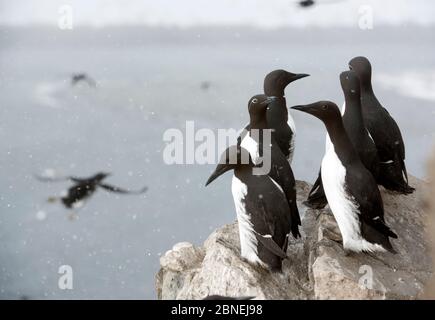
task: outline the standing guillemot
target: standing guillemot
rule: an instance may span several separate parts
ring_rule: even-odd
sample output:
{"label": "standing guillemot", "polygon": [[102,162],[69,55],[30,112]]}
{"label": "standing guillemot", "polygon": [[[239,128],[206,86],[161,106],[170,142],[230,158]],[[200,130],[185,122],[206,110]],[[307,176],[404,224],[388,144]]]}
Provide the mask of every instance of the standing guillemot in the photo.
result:
{"label": "standing guillemot", "polygon": [[[295,74],[281,69],[279,70],[275,70],[266,75],[264,82],[264,94],[275,99],[270,103],[266,114],[267,118],[268,128],[273,130],[272,134],[276,142],[283,153],[287,157],[290,164],[292,162],[295,144],[294,142],[296,130],[293,118],[289,113],[287,109],[284,89],[292,82],[310,75],[306,74]],[[242,135],[238,141],[239,145],[244,138],[245,135]],[[249,123],[245,128],[244,134],[249,130]]]}
{"label": "standing guillemot", "polygon": [[223,154],[215,170],[206,182],[206,186],[221,175],[230,170],[234,170],[232,182],[232,193],[237,214],[241,251],[241,256],[250,263],[274,271],[281,271],[283,259],[287,258],[286,252],[288,243],[288,238],[291,228],[291,218],[288,203],[282,188],[271,178],[267,175],[255,175],[253,171],[255,166],[252,162],[248,151],[239,146],[230,146]]}
{"label": "standing guillemot", "polygon": [[[148,188],[146,187],[142,188],[141,190],[135,191],[126,190],[118,187],[103,183],[103,180],[110,175],[109,173],[99,172],[93,176],[85,178],[72,177],[56,178],[36,176],[37,179],[41,181],[48,182],[66,181],[69,180],[75,183],[72,187],[69,188],[66,195],[60,198],[61,201],[65,207],[69,209],[77,206],[84,200],[92,196],[98,187],[100,187],[108,191],[117,193],[126,194],[140,194],[146,192]],[[51,202],[57,198],[50,198]]]}
{"label": "standing guillemot", "polygon": [[[272,104],[276,101],[277,97],[269,97],[263,94],[253,96],[249,101],[248,108],[250,118],[249,129],[240,146],[248,151],[254,164],[259,166],[261,163],[263,170],[269,170],[262,174],[268,174],[282,188],[288,202],[290,211],[289,213],[292,217],[292,233],[294,237],[300,237],[299,226],[301,223],[296,201],[295,180],[291,167],[286,157],[277,143],[275,139],[276,136],[271,131],[270,141],[266,141],[266,130],[270,130],[270,126],[267,119],[267,115],[271,108],[273,108]],[[264,142],[269,143],[269,146],[264,147]],[[269,163],[269,168],[266,167]]]}
{"label": "standing guillemot", "polygon": [[[228,148],[216,169],[207,181],[207,185],[226,171],[234,170],[232,185],[232,192],[238,217],[242,256],[250,262],[274,270],[281,270],[282,261],[286,256],[287,245],[290,232],[296,237],[300,236],[298,228],[300,224],[300,219],[296,201],[295,180],[290,166],[286,158],[272,137],[269,145],[263,149],[263,138],[267,129],[266,112],[271,99],[264,95],[256,95],[249,100],[250,126],[249,139],[245,140],[252,142],[246,145],[249,150],[239,145]],[[259,167],[258,159],[252,160],[262,153],[262,169],[269,171],[256,171]],[[258,130],[258,138],[253,134],[252,130]],[[266,161],[270,164],[270,168],[264,169]]]}
{"label": "standing guillemot", "polygon": [[[365,126],[362,114],[360,95],[360,82],[354,71],[347,71],[340,74],[340,82],[344,94],[345,100],[342,111],[342,116],[343,124],[347,134],[363,164],[372,174],[377,182],[379,175],[379,160],[375,143],[369,134]],[[307,200],[305,203],[308,207],[319,209],[324,207],[327,203],[321,180],[321,174],[319,171],[319,175],[310,192]]]}
{"label": "standing guillemot", "polygon": [[406,194],[412,193],[415,189],[409,186],[405,161],[405,148],[402,136],[398,125],[388,112],[379,102],[374,94],[371,82],[372,69],[369,60],[364,57],[355,57],[349,63],[349,68],[354,71],[360,79],[362,112],[365,124],[376,145],[377,150],[380,161],[380,173],[378,182],[388,189],[394,190]]}
{"label": "standing guillemot", "polygon": [[381,196],[375,180],[371,173],[364,166],[347,134],[338,108],[334,103],[327,101],[320,101],[309,105],[291,107],[295,109],[308,113],[322,120],[326,127],[330,139],[321,166],[321,176],[327,200],[342,235],[343,241],[343,248],[350,251],[361,252],[389,251],[395,253],[388,237],[397,238],[396,234],[385,224],[383,204]]}

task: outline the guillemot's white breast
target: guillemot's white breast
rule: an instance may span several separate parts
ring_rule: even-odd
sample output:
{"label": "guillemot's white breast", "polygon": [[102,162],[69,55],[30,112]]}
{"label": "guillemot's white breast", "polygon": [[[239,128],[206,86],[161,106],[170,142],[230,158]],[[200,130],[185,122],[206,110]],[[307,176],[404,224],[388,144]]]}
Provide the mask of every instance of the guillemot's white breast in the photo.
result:
{"label": "guillemot's white breast", "polygon": [[296,127],[295,124],[294,120],[290,113],[288,115],[288,120],[287,122],[293,134],[292,135],[290,142],[289,150],[289,154],[287,158],[290,164],[292,163],[294,154],[295,146]]}
{"label": "guillemot's white breast", "polygon": [[237,216],[241,249],[241,256],[248,260],[250,262],[256,264],[263,264],[263,262],[259,259],[258,254],[258,241],[254,232],[253,225],[251,221],[251,214],[246,211],[245,203],[248,191],[247,186],[239,179],[233,174],[232,183],[232,192]]}
{"label": "guillemot's white breast", "polygon": [[259,145],[257,141],[250,136],[250,132],[248,132],[244,137],[241,142],[240,146],[248,151],[250,155],[252,162],[256,165],[260,164],[261,160],[259,150]]}
{"label": "guillemot's white breast", "polygon": [[[232,192],[237,215],[238,224],[241,249],[241,256],[251,263],[260,265],[265,268],[267,268],[267,264],[258,257],[258,246],[260,245],[258,241],[258,236],[264,239],[272,239],[272,235],[268,232],[265,234],[261,234],[257,232],[255,227],[252,222],[252,216],[262,214],[260,209],[251,205],[250,207],[254,212],[249,212],[247,209],[247,202],[252,201],[252,197],[260,197],[261,194],[248,195],[248,186],[235,175],[233,175],[232,184]],[[273,183],[272,191],[280,193],[280,198],[285,199],[284,192],[280,185],[269,176],[264,176]],[[257,228],[264,229],[264,226],[257,226]],[[261,243],[264,245],[266,244],[260,239]],[[255,212],[257,209],[261,212]],[[279,251],[282,248],[277,247]]]}
{"label": "guillemot's white breast", "polygon": [[363,251],[386,251],[383,247],[377,244],[370,243],[363,238],[361,234],[361,223],[359,219],[359,212],[358,205],[353,198],[346,190],[345,180],[346,176],[346,169],[341,162],[336,153],[332,144],[327,135],[327,150],[322,161],[321,173],[322,181],[326,197],[329,205],[339,227],[343,240],[343,248],[358,252]]}

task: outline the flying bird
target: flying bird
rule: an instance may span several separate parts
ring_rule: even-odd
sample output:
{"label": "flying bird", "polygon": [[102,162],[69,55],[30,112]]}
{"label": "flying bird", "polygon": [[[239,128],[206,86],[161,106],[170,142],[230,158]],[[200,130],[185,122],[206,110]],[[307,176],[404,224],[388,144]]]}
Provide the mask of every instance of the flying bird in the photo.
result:
{"label": "flying bird", "polygon": [[325,0],[318,2],[317,2],[313,0],[300,0],[296,2],[299,7],[302,8],[308,8],[313,7],[316,3],[319,4],[330,4],[343,1],[344,0]]}
{"label": "flying bird", "polygon": [[72,74],[71,79],[71,86],[74,86],[80,82],[85,82],[91,87],[96,87],[96,81],[85,73],[75,73],[77,74]]}
{"label": "flying bird", "polygon": [[[45,182],[49,182],[70,181],[74,183],[67,191],[66,195],[59,198],[65,207],[69,209],[79,207],[84,201],[92,196],[98,188],[102,188],[110,192],[122,194],[141,194],[147,191],[147,186],[139,190],[127,190],[119,187],[104,183],[103,180],[108,177],[111,173],[100,172],[90,177],[82,178],[70,176],[57,178],[55,177],[34,176],[40,181]],[[59,199],[52,196],[48,201],[52,202]]]}
{"label": "flying bird", "polygon": [[315,1],[311,0],[300,0],[302,1],[298,1],[297,3],[300,7],[307,8],[313,6],[315,3]]}

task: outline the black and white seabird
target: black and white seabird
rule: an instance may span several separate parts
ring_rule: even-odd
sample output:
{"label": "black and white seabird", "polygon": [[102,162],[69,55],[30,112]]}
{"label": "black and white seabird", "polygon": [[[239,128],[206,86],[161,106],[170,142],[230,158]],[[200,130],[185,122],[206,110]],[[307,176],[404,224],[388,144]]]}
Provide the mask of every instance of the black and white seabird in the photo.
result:
{"label": "black and white seabird", "polygon": [[298,238],[300,221],[296,200],[295,182],[291,168],[286,158],[272,138],[270,148],[264,148],[265,152],[262,155],[263,165],[267,156],[271,165],[269,172],[254,172],[258,167],[259,163],[255,164],[257,154],[261,154],[263,139],[256,140],[250,136],[253,130],[259,130],[258,137],[264,136],[263,130],[267,128],[266,114],[268,106],[272,99],[264,95],[257,95],[250,99],[249,103],[250,123],[250,131],[248,135],[252,142],[248,145],[249,151],[239,145],[228,148],[224,154],[217,167],[208,180],[206,186],[225,172],[233,169],[232,192],[238,218],[242,257],[253,263],[275,271],[281,270],[282,262],[286,255],[289,233]]}
{"label": "black and white seabird", "polygon": [[[344,94],[345,100],[342,110],[342,116],[343,124],[348,136],[363,164],[372,174],[377,182],[379,175],[379,160],[375,143],[366,129],[362,115],[360,95],[360,84],[357,75],[352,71],[345,71],[340,74],[340,83]],[[319,209],[324,207],[327,203],[322,184],[320,171],[319,175],[310,192],[307,200],[305,204],[313,208]]]}
{"label": "black and white seabird", "polygon": [[[68,189],[66,195],[61,197],[60,199],[64,206],[69,209],[73,208],[78,207],[83,203],[83,201],[92,196],[99,186],[100,187],[111,192],[123,194],[140,194],[146,192],[148,188],[146,187],[142,188],[141,190],[135,191],[126,190],[112,185],[106,184],[102,182],[102,181],[111,174],[108,173],[100,172],[90,177],[84,178],[72,177],[72,176],[60,178],[44,177],[40,176],[36,176],[37,179],[41,181],[47,182],[68,181],[68,180],[74,182],[74,185]],[[54,200],[56,198],[50,198],[50,200]]]}
{"label": "black and white seabird", "polygon": [[409,186],[407,172],[405,164],[405,148],[402,136],[398,125],[385,108],[379,102],[374,93],[371,82],[372,69],[369,60],[365,57],[354,57],[349,63],[349,68],[354,71],[360,79],[362,112],[365,124],[376,145],[377,150],[380,163],[380,173],[378,182],[388,189],[397,191],[407,194],[412,193],[415,189]]}
{"label": "black and white seabird", "polygon": [[[279,70],[275,70],[266,75],[264,82],[264,95],[275,98],[270,104],[266,114],[268,126],[268,128],[273,130],[273,136],[277,144],[290,163],[292,162],[295,145],[295,139],[296,129],[294,121],[286,106],[285,89],[290,83],[299,79],[309,76],[308,74],[295,74],[281,69]],[[241,143],[245,136],[239,137],[238,143]],[[244,134],[249,130],[249,124],[245,128]]]}
{"label": "black and white seabird", "polygon": [[269,175],[255,175],[253,171],[255,165],[251,161],[249,152],[240,146],[230,146],[223,154],[215,170],[206,182],[206,186],[228,170],[234,170],[232,182],[232,193],[237,215],[241,248],[241,256],[250,263],[274,271],[281,271],[283,259],[287,258],[286,254],[288,243],[288,239],[292,222],[287,199],[281,187]]}
{"label": "black and white seabird", "polygon": [[309,105],[291,107],[295,109],[308,113],[323,121],[328,132],[330,144],[327,148],[322,161],[321,170],[322,181],[328,203],[339,227],[343,240],[343,247],[346,251],[363,252],[395,252],[388,237],[397,238],[396,234],[386,225],[384,218],[384,211],[382,199],[374,177],[364,166],[350,140],[344,126],[339,109],[334,103],[327,101],[320,101]]}
{"label": "black and white seabird", "polygon": [[[301,223],[296,201],[295,178],[287,157],[282,151],[275,138],[274,131],[270,127],[267,116],[269,111],[273,108],[282,108],[278,105],[273,105],[278,98],[275,96],[268,96],[264,94],[260,94],[252,97],[248,103],[248,109],[250,118],[249,129],[241,144],[241,146],[249,152],[252,160],[255,165],[265,165],[264,159],[270,160],[270,169],[267,173],[283,190],[289,204],[290,212],[292,219],[292,233],[294,237],[300,237],[299,226]],[[265,136],[265,130],[270,130],[271,134],[269,146],[263,147]]]}

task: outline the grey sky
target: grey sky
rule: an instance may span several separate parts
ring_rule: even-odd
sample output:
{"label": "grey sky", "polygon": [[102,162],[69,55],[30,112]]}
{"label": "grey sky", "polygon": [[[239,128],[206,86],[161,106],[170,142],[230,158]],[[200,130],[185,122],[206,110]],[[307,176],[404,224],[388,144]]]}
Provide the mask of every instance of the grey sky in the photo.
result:
{"label": "grey sky", "polygon": [[222,26],[229,25],[243,25],[270,28],[286,26],[357,26],[360,15],[359,8],[365,5],[370,5],[373,9],[374,25],[397,25],[409,23],[428,26],[435,24],[435,1],[430,0],[318,0],[319,5],[308,9],[299,9],[296,4],[297,0],[212,0],[130,0],[126,1],[114,0],[24,0],[0,0],[0,25],[32,25],[36,24],[57,25],[58,11],[61,6],[67,4],[72,6],[75,25],[105,26],[110,25],[141,25],[186,27],[204,25]]}

